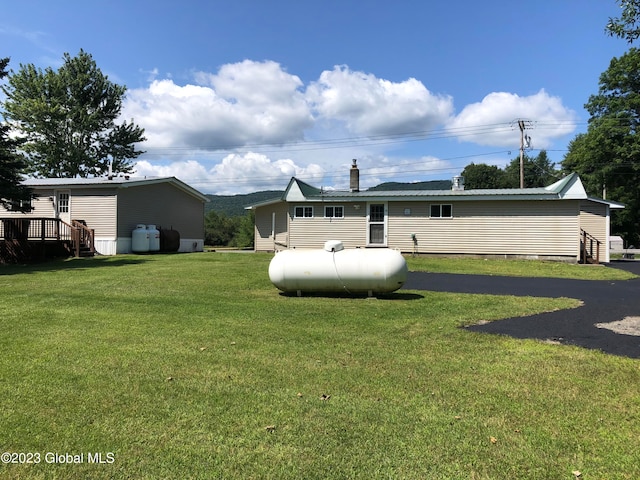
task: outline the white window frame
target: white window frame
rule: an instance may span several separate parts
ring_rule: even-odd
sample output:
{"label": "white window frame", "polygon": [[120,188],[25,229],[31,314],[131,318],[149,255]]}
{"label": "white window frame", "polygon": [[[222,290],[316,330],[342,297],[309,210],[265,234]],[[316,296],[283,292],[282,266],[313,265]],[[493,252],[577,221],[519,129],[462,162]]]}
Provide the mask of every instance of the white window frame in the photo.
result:
{"label": "white window frame", "polygon": [[[294,209],[294,218],[313,218],[314,216],[314,208],[315,207],[306,205],[308,206],[300,205],[302,206],[295,206]],[[298,209],[302,209],[302,215],[298,215]],[[307,215],[307,212],[310,212],[310,215]]]}
{"label": "white window frame", "polygon": [[[325,205],[324,210],[324,218],[337,218],[341,219],[344,218],[344,212],[345,210],[343,205]],[[341,211],[341,215],[336,215],[335,213],[336,209],[340,209]],[[331,212],[331,215],[326,214],[330,208]]]}
{"label": "white window frame", "polygon": [[[430,218],[437,219],[449,219],[453,218],[453,208],[452,204],[430,204],[429,210],[429,214]],[[450,212],[450,216],[444,216],[443,213],[443,207],[449,207]],[[439,213],[440,214],[436,216],[432,215],[433,211],[433,207],[438,207]]]}

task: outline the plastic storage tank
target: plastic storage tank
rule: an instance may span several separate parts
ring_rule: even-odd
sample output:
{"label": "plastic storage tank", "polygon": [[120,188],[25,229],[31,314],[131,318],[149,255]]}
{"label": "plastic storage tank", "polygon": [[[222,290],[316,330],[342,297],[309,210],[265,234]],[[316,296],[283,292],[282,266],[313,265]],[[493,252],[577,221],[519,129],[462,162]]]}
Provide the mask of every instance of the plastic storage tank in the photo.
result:
{"label": "plastic storage tank", "polygon": [[149,251],[149,232],[144,224],[138,224],[135,229],[132,233],[132,252],[137,253],[145,253]]}
{"label": "plastic storage tank", "polygon": [[269,278],[277,288],[285,292],[297,292],[300,296],[301,292],[328,292],[356,294],[367,294],[390,293],[402,287],[406,281],[408,269],[404,257],[397,251],[386,248],[358,249],[345,250],[341,241],[334,240],[326,242],[323,249],[311,250],[287,250],[276,253],[269,266]]}
{"label": "plastic storage tank", "polygon": [[156,225],[150,224],[146,227],[149,234],[149,252],[160,252],[160,231],[156,227]]}

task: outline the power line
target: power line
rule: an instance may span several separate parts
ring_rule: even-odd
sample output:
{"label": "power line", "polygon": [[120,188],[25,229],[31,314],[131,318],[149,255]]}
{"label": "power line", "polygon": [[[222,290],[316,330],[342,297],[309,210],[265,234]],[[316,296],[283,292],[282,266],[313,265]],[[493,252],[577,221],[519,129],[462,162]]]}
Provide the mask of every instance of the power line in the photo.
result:
{"label": "power line", "polygon": [[[233,143],[222,145],[208,144],[180,147],[156,147],[145,153],[145,156],[182,156],[187,152],[192,156],[208,155],[216,151],[256,151],[256,153],[293,152],[334,149],[356,147],[384,145],[400,143],[430,141],[452,138],[458,138],[511,132],[514,128],[512,122],[460,127],[450,127],[438,129],[413,131],[385,134],[292,142],[285,143],[277,142]],[[571,122],[559,122],[555,123],[543,122],[534,122],[536,126],[545,130],[579,126],[587,123]]]}
{"label": "power line", "polygon": [[[460,169],[460,166],[453,166],[438,168],[417,168],[409,170],[405,167],[424,165],[424,161],[418,161],[399,165],[391,165],[377,166],[370,168],[364,168],[360,167],[360,177],[368,177],[392,175],[396,178],[406,177],[413,174],[420,173],[426,174],[451,171],[456,172]],[[259,176],[246,176],[239,179],[232,179],[240,184],[245,183],[255,183],[261,181],[260,183],[267,183],[283,179],[281,175],[266,176],[261,175]],[[508,151],[501,150],[501,151],[490,152],[439,159],[441,161],[452,161],[508,153]],[[216,185],[229,183],[229,178],[218,180],[211,180],[209,179],[201,181],[193,180],[192,182],[202,185]],[[331,174],[332,178],[349,178],[349,172],[346,168],[343,172],[335,172]],[[313,175],[296,175],[300,180],[313,179]],[[402,171],[394,171],[398,168],[402,168]],[[376,172],[369,172],[375,168]]]}

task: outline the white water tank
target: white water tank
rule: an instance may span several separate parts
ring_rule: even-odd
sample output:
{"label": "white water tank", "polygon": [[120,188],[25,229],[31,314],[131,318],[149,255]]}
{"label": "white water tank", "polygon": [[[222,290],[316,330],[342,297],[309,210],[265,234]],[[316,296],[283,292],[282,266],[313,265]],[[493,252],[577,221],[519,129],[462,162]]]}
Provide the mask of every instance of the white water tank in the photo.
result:
{"label": "white water tank", "polygon": [[397,251],[386,248],[356,249],[344,249],[341,241],[327,241],[323,249],[311,250],[287,250],[276,253],[269,266],[269,279],[280,290],[287,292],[327,292],[357,294],[367,294],[390,293],[402,287],[406,281],[408,269],[404,257]]}
{"label": "white water tank", "polygon": [[144,224],[138,224],[135,229],[132,233],[132,252],[137,253],[145,253],[149,251],[149,232]]}
{"label": "white water tank", "polygon": [[149,234],[149,252],[156,252],[160,251],[160,233],[156,226],[156,225],[150,224],[146,228]]}

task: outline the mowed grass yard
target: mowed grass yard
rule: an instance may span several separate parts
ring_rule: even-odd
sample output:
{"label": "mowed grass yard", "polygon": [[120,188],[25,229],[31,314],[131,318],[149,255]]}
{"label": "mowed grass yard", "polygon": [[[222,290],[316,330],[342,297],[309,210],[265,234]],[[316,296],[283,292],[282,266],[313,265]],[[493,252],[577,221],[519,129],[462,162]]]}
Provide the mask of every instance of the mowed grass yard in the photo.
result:
{"label": "mowed grass yard", "polygon": [[[269,254],[202,253],[178,255],[124,256],[69,260],[31,266],[0,266],[0,446],[2,479],[204,479],[575,479],[640,479],[640,362],[575,347],[470,332],[460,327],[473,323],[578,306],[575,300],[453,294],[404,290],[376,299],[323,296],[298,297],[279,294],[268,279]],[[611,269],[540,263],[408,259],[411,269],[452,270],[601,278],[619,274]]]}

